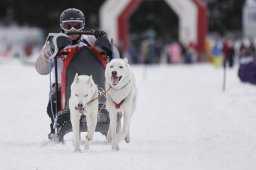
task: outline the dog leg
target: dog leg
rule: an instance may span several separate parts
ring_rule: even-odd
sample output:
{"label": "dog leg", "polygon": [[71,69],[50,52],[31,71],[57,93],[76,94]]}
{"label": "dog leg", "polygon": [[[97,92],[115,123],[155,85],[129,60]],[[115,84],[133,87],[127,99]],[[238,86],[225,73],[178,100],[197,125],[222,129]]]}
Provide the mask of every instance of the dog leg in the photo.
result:
{"label": "dog leg", "polygon": [[82,151],[80,149],[80,133],[79,135],[80,131],[80,123],[78,117],[77,119],[71,116],[71,120],[73,133],[73,138],[74,152],[78,152]]}
{"label": "dog leg", "polygon": [[111,134],[112,140],[111,138],[112,148],[114,150],[119,150],[118,140],[117,138],[116,129],[117,117],[117,113],[115,112],[111,112],[110,115],[110,128]]}
{"label": "dog leg", "polygon": [[126,143],[130,143],[130,131],[129,129],[127,136],[125,137],[125,141]]}
{"label": "dog leg", "polygon": [[111,127],[109,126],[106,138],[107,140],[107,141],[111,142]]}
{"label": "dog leg", "polygon": [[130,139],[129,133],[131,118],[131,114],[128,112],[124,112],[124,117],[123,128],[121,132],[118,136],[118,138],[119,142],[126,138],[128,136],[127,140],[128,139],[129,139],[128,142]]}
{"label": "dog leg", "polygon": [[90,146],[90,142],[93,138],[94,133],[96,128],[97,120],[97,114],[93,113],[93,114],[87,116],[87,127],[88,131],[86,136],[85,139],[86,137],[85,144],[85,149],[88,150]]}

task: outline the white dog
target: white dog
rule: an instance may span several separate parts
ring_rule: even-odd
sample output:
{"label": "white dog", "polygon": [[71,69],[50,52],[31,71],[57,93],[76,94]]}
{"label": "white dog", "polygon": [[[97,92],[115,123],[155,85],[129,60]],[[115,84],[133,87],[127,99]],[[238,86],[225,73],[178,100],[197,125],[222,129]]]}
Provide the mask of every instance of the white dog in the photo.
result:
{"label": "white dog", "polygon": [[[105,85],[106,91],[106,107],[109,112],[110,120],[110,126],[108,131],[107,138],[112,144],[112,149],[119,150],[119,142],[124,139],[128,144],[130,141],[130,129],[131,117],[135,110],[136,106],[136,102],[137,90],[135,82],[135,78],[133,73],[130,69],[127,58],[123,59],[115,59],[111,60],[111,62],[107,64],[105,72],[106,81]],[[122,111],[124,115],[123,126],[122,130],[118,135],[116,131],[117,117],[117,113]]]}
{"label": "white dog", "polygon": [[77,73],[71,86],[71,96],[69,100],[70,113],[70,117],[72,126],[73,134],[74,150],[75,152],[79,151],[80,153],[80,119],[82,115],[82,114],[86,115],[87,124],[87,128],[88,132],[86,136],[85,145],[85,149],[89,149],[90,142],[93,138],[97,122],[98,106],[98,89],[93,80],[92,76],[80,75],[79,77]]}

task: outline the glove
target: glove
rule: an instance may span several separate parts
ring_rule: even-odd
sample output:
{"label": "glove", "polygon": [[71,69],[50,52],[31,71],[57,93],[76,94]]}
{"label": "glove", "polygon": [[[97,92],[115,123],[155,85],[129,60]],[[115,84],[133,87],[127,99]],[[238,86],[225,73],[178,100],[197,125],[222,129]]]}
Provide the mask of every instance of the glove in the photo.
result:
{"label": "glove", "polygon": [[112,48],[110,43],[108,39],[104,37],[100,37],[102,38],[98,38],[94,44],[95,47],[97,47],[105,52],[105,56],[106,55],[112,58]]}
{"label": "glove", "polygon": [[42,48],[41,51],[41,55],[48,60],[49,58],[52,54],[52,51],[51,53],[49,42],[46,42]]}
{"label": "glove", "polygon": [[107,38],[107,33],[101,30],[93,30],[93,33],[96,39],[103,37]]}

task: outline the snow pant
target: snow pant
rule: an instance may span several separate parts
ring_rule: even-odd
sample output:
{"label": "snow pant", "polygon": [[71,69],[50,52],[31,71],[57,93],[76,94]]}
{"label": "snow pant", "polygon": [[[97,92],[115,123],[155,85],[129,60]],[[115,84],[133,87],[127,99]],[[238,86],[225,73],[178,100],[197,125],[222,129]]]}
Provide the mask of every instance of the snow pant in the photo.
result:
{"label": "snow pant", "polygon": [[[50,98],[48,104],[47,109],[47,113],[51,120],[50,127],[51,133],[54,133],[54,129],[53,127],[54,123],[54,119],[56,116],[56,102],[57,104],[56,99],[56,90],[55,90],[51,97],[51,100]],[[59,104],[57,110],[60,110],[60,96],[61,98],[60,88],[58,91],[58,98],[59,98],[58,102]]]}
{"label": "snow pant", "polygon": [[[231,69],[234,65],[234,57],[232,56],[226,56],[224,59],[223,65],[226,64],[224,65],[229,66]],[[227,65],[227,64],[228,64],[229,65]]]}

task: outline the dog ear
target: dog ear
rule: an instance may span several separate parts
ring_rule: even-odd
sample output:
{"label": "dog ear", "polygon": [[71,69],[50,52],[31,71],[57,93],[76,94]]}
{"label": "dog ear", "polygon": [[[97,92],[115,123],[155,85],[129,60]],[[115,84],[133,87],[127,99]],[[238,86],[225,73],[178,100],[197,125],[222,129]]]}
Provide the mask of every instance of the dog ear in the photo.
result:
{"label": "dog ear", "polygon": [[124,61],[127,66],[128,64],[128,59],[127,58],[123,58],[123,62]]}
{"label": "dog ear", "polygon": [[77,72],[75,75],[74,81],[77,83],[79,83],[79,79],[78,74]]}
{"label": "dog ear", "polygon": [[109,61],[106,65],[106,69],[108,67],[110,62]]}
{"label": "dog ear", "polygon": [[90,75],[89,82],[90,87],[92,87],[94,82],[92,78],[92,75]]}

